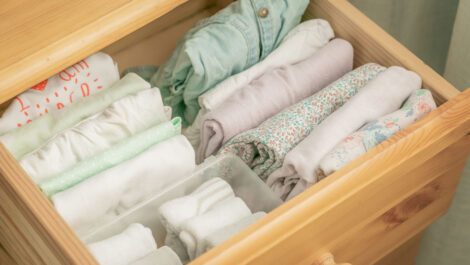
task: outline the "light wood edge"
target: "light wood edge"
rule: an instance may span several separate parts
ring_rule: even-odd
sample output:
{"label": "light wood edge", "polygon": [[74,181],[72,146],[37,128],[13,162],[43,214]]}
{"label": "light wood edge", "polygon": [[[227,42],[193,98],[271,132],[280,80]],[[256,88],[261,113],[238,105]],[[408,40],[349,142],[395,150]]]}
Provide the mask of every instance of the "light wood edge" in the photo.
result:
{"label": "light wood edge", "polygon": [[[400,65],[417,73],[423,78],[423,86],[431,89],[435,98],[440,104],[460,94],[457,89],[409,50],[361,12],[346,0],[312,0],[308,8],[308,12],[315,17],[326,19],[331,23],[336,33],[339,37],[344,38],[351,42],[355,48],[355,54],[356,64],[363,64],[369,62],[381,63],[386,66],[396,65]],[[360,45],[361,49],[356,49]]]}
{"label": "light wood edge", "polygon": [[[436,167],[432,164],[439,164],[439,160],[435,157],[419,167],[409,172],[410,179],[409,186],[413,187],[411,192],[403,194],[403,199],[397,202],[390,200],[392,207],[383,214],[363,223],[362,227],[355,228],[342,235],[341,244],[334,244],[331,250],[334,253],[339,253],[338,258],[344,260],[353,261],[357,264],[373,264],[399,247],[413,236],[419,233],[447,211],[457,186],[466,161],[465,157],[469,154],[470,142],[470,137],[466,136],[465,138],[446,149],[438,155],[449,163],[443,163],[438,170],[429,170]],[[450,158],[446,158],[459,152],[456,161],[449,162]],[[356,252],[359,244],[368,244],[362,247],[362,251]],[[466,150],[459,150],[459,144],[466,145]],[[355,252],[351,251],[350,245],[354,246]],[[393,218],[403,219],[398,221]],[[403,181],[402,177],[399,181]]]}
{"label": "light wood edge", "polygon": [[0,264],[5,265],[16,265],[16,264],[10,256],[2,246],[0,244]]}
{"label": "light wood edge", "polygon": [[163,15],[189,0],[141,0],[139,1],[129,1],[119,8],[97,20],[75,31],[70,32],[70,34],[35,53],[19,61],[0,71],[0,103],[7,101],[28,88],[78,61],[103,48]]}
{"label": "light wood edge", "polygon": [[6,149],[0,144],[0,196],[1,200],[0,209],[0,220],[2,227],[0,240],[2,245],[18,264],[36,265],[75,264],[79,265],[92,264],[97,264],[82,242],[56,212],[52,205],[36,186]]}
{"label": "light wood edge", "polygon": [[414,265],[416,257],[418,253],[421,240],[423,233],[419,233],[410,239],[405,243],[395,250],[384,257],[373,265],[398,265],[396,264],[405,265]]}
{"label": "light wood edge", "polygon": [[[205,254],[191,264],[250,264],[254,260],[264,256],[266,252],[275,245],[279,246],[288,245],[290,237],[307,226],[311,226],[326,213],[337,205],[355,196],[360,196],[361,189],[373,182],[399,175],[405,174],[404,170],[411,170],[413,166],[419,166],[447,147],[453,144],[470,132],[470,90],[467,90],[452,100],[446,103],[416,124],[396,135],[351,163],[346,167],[313,186],[295,198],[277,208],[265,218],[251,227],[220,246]],[[370,168],[381,169],[371,174]],[[337,195],[334,201],[330,200],[332,195]],[[315,213],[307,217],[305,213]],[[412,166],[411,161],[417,164]]]}
{"label": "light wood edge", "polygon": [[167,14],[162,16],[129,35],[128,35],[116,42],[111,44],[103,49],[102,51],[107,53],[113,56],[113,54],[117,53],[141,41],[151,37],[156,34],[166,30],[169,28],[174,27],[174,25],[182,22],[205,11],[210,11],[213,15],[218,9],[218,5],[212,0],[191,0],[179,6]]}

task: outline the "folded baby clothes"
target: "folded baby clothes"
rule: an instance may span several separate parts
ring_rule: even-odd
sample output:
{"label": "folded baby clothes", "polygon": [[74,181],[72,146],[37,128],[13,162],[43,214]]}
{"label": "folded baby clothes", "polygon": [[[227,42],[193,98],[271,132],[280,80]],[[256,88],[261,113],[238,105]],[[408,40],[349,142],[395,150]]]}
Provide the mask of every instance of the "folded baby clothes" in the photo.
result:
{"label": "folded baby clothes", "polygon": [[100,265],[128,265],[151,253],[157,249],[157,245],[153,237],[150,229],[140,224],[136,223],[132,224],[119,234],[113,236],[104,240],[89,244],[87,247]]}
{"label": "folded baby clothes", "polygon": [[420,89],[413,92],[404,104],[401,109],[382,117],[363,126],[359,131],[355,132],[344,139],[321,160],[319,167],[319,173],[320,178],[327,176],[333,173],[349,162],[353,160],[387,139],[398,131],[405,128],[436,108],[431,92],[425,89]]}
{"label": "folded baby clothes", "polygon": [[119,80],[119,73],[116,65],[111,57],[104,53],[98,52],[45,80],[34,86],[17,96],[7,108],[0,119],[0,135],[16,128],[21,127],[31,122],[35,119],[41,116],[61,111],[69,105],[81,99],[89,96],[108,88],[115,82]]}
{"label": "folded baby clothes", "polygon": [[143,258],[140,259],[132,263],[129,264],[131,265],[182,265],[182,263],[179,258],[176,254],[171,248],[167,246],[163,246],[163,247],[153,251],[149,254]]}
{"label": "folded baby clothes", "polygon": [[242,219],[232,224],[217,230],[206,237],[205,237],[204,242],[205,252],[223,243],[249,226],[265,216],[267,214],[263,212],[257,212]]}
{"label": "folded baby clothes", "polygon": [[199,104],[201,108],[198,113],[193,123],[183,133],[190,141],[195,149],[199,146],[200,138],[200,128],[202,125],[202,116],[217,107],[231,95],[236,91],[245,86],[265,73],[281,66],[295,64],[308,58],[325,45],[334,37],[334,33],[331,27],[327,21],[319,19],[315,19],[303,22],[290,31],[277,48],[263,60],[242,72],[226,79],[199,97]]}
{"label": "folded baby clothes", "polygon": [[84,231],[95,223],[109,220],[176,182],[190,176],[195,167],[195,158],[194,151],[184,136],[178,135],[159,143],[137,156],[90,178],[69,189],[54,195],[51,199],[56,209],[69,225],[77,231]]}
{"label": "folded baby clothes", "polygon": [[199,147],[197,156],[199,162],[218,151],[222,145],[234,136],[244,131],[254,128],[270,117],[287,107],[313,94],[350,71],[353,65],[353,49],[350,43],[341,39],[335,39],[315,53],[309,58],[295,65],[284,66],[270,71],[243,88],[237,91],[220,106],[205,115],[201,131],[201,143]]}
{"label": "folded baby clothes", "polygon": [[226,79],[199,97],[201,109],[209,111],[218,107],[236,91],[244,87],[267,72],[286,65],[296,64],[308,58],[328,43],[334,36],[333,30],[327,21],[320,19],[315,19],[303,22],[290,31],[277,48],[263,60],[244,71],[238,74],[232,76]]}
{"label": "folded baby clothes", "polygon": [[103,110],[117,100],[131,94],[134,94],[139,91],[150,88],[151,85],[135,74],[129,74],[120,80],[114,83],[111,87],[96,94],[83,99],[73,104],[61,111],[38,118],[29,124],[16,129],[0,136],[0,140],[16,159],[20,159],[26,154],[36,149],[58,133],[73,126],[79,122],[92,115]]}
{"label": "folded baby clothes", "polygon": [[88,178],[117,165],[136,156],[158,143],[180,134],[181,130],[181,119],[178,117],[170,121],[159,124],[123,140],[109,149],[89,158],[83,160],[58,175],[39,182],[39,186],[45,194],[49,196],[69,188],[79,183]]}
{"label": "folded baby clothes", "polygon": [[283,0],[240,0],[234,2],[213,16],[201,22],[187,33],[177,47],[170,59],[162,66],[158,70],[151,80],[152,84],[161,89],[165,104],[173,108],[174,115],[184,117],[185,123],[191,124],[194,120],[199,109],[197,98],[206,91],[229,76],[239,73],[263,59],[275,48],[276,48],[287,33],[300,22],[301,17],[309,2],[308,0],[299,0],[295,1]]}
{"label": "folded baby clothes", "polygon": [[286,155],[282,167],[273,172],[268,178],[267,184],[272,187],[282,186],[286,183],[293,184],[289,179],[296,181],[301,179],[310,185],[318,181],[317,171],[321,159],[330,151],[342,140],[365,124],[393,111],[397,110],[411,93],[421,87],[421,78],[415,73],[396,66],[389,68],[372,80],[353,97],[340,108],[329,116],[318,126],[301,142]]}
{"label": "folded baby clothes", "polygon": [[166,228],[167,234],[165,240],[165,244],[174,250],[183,262],[189,259],[188,254],[185,247],[179,239],[179,234],[181,230],[181,226],[188,220],[194,217],[202,214],[206,212],[219,202],[232,198],[234,198],[234,192],[227,182],[219,178],[214,178],[205,182],[190,194],[186,196],[169,201],[161,205],[159,209],[162,224]]}
{"label": "folded baby clothes", "polygon": [[317,125],[335,110],[341,106],[369,81],[377,76],[377,75],[386,68],[376,64],[367,64],[356,69],[348,73],[339,79],[313,95],[286,109],[267,120],[256,128],[243,133],[233,138],[221,149],[221,153],[232,153],[238,156],[264,180],[268,175],[281,166],[285,156],[292,148],[309,134],[312,130]]}
{"label": "folded baby clothes", "polygon": [[101,112],[85,120],[71,128],[61,132],[40,148],[35,151],[24,156],[20,161],[21,166],[35,182],[39,182],[56,175],[64,171],[80,161],[91,157],[109,148],[118,142],[152,126],[168,120],[165,111],[160,94],[159,89],[147,89],[134,95],[127,96],[117,101]]}
{"label": "folded baby clothes", "polygon": [[251,211],[239,197],[225,200],[217,204],[207,212],[203,214],[188,220],[183,224],[179,235],[180,239],[186,247],[190,260],[192,260],[204,253],[205,249],[204,239],[209,235],[223,227],[233,224],[246,217],[251,215]]}

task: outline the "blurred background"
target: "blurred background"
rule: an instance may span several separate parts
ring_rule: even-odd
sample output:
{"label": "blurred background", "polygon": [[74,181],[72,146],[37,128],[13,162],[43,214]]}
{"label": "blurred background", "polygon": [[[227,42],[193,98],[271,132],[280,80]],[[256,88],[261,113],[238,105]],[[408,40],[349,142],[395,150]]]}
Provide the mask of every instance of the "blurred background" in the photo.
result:
{"label": "blurred background", "polygon": [[[350,0],[350,2],[381,26],[460,90],[470,87],[470,0]],[[417,260],[417,265],[457,265],[470,264],[470,161],[468,161],[452,205],[448,213],[440,219],[425,232],[422,239],[420,251]]]}

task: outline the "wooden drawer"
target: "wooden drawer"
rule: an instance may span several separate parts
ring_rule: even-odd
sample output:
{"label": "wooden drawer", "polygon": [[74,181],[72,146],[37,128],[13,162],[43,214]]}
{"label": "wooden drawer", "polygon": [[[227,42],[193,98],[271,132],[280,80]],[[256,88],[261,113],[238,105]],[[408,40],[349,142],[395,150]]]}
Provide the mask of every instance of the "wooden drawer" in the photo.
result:
{"label": "wooden drawer", "polygon": [[[342,0],[312,0],[306,16],[325,18],[333,25],[337,36],[349,40],[355,47],[355,66],[370,62],[376,62],[386,66],[401,65],[420,74],[426,87],[431,89],[440,107],[414,125],[401,132],[272,212],[268,216],[222,245],[212,250],[193,262],[198,264],[323,264],[316,261],[327,252],[333,253],[337,261],[363,265],[373,264],[413,238],[447,210],[451,200],[470,149],[470,90],[461,93],[435,72],[346,1]],[[94,52],[103,49],[114,56],[121,67],[152,62],[161,63],[175,46],[176,40],[200,18],[210,15],[231,1],[191,0],[184,4],[184,0],[45,1],[38,4],[30,0],[8,3],[0,21],[0,100],[5,103],[21,91]],[[11,258],[18,264],[97,264],[86,248],[55,211],[53,207],[5,149],[0,145],[0,243],[8,254],[0,250],[0,257]],[[22,36],[38,29],[46,40],[40,39],[36,33],[32,39]],[[15,19],[21,14],[31,19]]]}

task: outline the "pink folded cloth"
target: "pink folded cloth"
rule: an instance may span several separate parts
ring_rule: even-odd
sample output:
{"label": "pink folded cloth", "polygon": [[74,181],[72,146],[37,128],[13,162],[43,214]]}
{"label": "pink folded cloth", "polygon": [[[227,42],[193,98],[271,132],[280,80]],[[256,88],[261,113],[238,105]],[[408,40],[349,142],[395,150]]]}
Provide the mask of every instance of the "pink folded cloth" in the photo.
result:
{"label": "pink folded cloth", "polygon": [[[372,80],[344,105],[327,118],[301,142],[286,155],[283,166],[274,172],[268,177],[267,184],[274,190],[286,190],[278,187],[287,184],[291,187],[293,179],[296,182],[300,180],[307,183],[300,184],[304,187],[308,187],[318,181],[318,169],[321,159],[343,139],[353,132],[357,130],[365,124],[394,111],[398,109],[411,93],[421,87],[421,78],[415,73],[395,66],[389,68]],[[289,194],[288,199],[296,195],[294,194]],[[304,189],[295,189],[299,192]]]}
{"label": "pink folded cloth", "polygon": [[272,70],[252,82],[247,86],[237,91],[220,106],[207,114],[204,118],[202,127],[201,140],[197,156],[199,162],[218,151],[223,144],[236,135],[247,130],[254,128],[270,117],[287,107],[313,94],[351,70],[353,63],[353,49],[350,43],[341,39],[335,39],[309,58],[295,65],[289,65]]}

